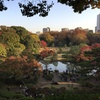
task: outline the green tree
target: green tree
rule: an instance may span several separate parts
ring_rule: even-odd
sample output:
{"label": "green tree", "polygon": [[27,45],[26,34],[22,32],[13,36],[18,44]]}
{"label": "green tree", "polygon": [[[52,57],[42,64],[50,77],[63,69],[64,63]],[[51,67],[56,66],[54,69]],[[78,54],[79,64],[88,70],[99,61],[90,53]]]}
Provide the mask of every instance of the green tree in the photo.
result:
{"label": "green tree", "polygon": [[1,27],[0,25],[1,31],[6,31],[7,29],[7,27],[2,25]]}
{"label": "green tree", "polygon": [[71,46],[69,51],[67,52],[73,55],[76,55],[80,53],[80,48],[81,48],[88,45],[86,44],[81,44],[79,45]]}
{"label": "green tree", "polygon": [[29,32],[23,27],[19,26],[13,26],[10,28],[13,28],[16,32],[18,36],[19,34],[20,39],[20,43],[24,44],[25,46],[25,39],[28,34],[29,36]]}
{"label": "green tree", "polygon": [[41,45],[39,36],[36,34],[31,34],[31,35],[34,40],[35,49],[36,48],[40,48]]}
{"label": "green tree", "polygon": [[15,44],[19,42],[20,40],[19,36],[15,33],[11,33],[13,32],[6,30],[8,31],[3,31],[1,35],[0,33],[0,42],[4,43],[5,44],[10,43],[8,42]]}
{"label": "green tree", "polygon": [[34,47],[34,44],[35,40],[33,39],[31,35],[27,35],[25,39],[25,44],[26,48],[31,49],[35,48]]}
{"label": "green tree", "polygon": [[2,57],[6,57],[7,55],[6,49],[4,45],[0,43],[0,59]]}
{"label": "green tree", "polygon": [[4,27],[4,25],[2,29],[1,27],[2,34],[0,34],[0,42],[4,44],[5,44],[5,46],[7,53],[8,56],[12,55],[16,56],[20,55],[25,48],[25,46],[24,45],[20,43],[20,38],[18,34],[16,34],[16,31],[12,28],[8,27]]}
{"label": "green tree", "polygon": [[[18,43],[18,44],[13,46],[15,47],[12,49],[12,54],[10,55],[17,56],[21,55],[25,48],[26,47],[22,44]],[[9,51],[9,53],[10,53],[10,52]]]}

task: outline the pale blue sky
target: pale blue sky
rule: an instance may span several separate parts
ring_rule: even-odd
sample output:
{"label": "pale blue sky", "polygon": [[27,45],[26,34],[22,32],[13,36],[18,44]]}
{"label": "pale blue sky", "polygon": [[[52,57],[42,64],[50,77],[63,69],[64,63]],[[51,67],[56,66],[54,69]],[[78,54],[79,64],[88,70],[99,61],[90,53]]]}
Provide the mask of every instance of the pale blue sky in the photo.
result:
{"label": "pale blue sky", "polygon": [[[6,2],[5,4],[8,8],[8,10],[6,11],[0,12],[0,25],[11,26],[20,26],[24,27],[28,30],[34,33],[38,31],[39,31],[43,32],[42,31],[43,28],[50,27],[51,30],[58,31],[56,30],[60,31],[62,27],[63,28],[75,29],[77,27],[88,28],[94,30],[96,25],[97,16],[100,12],[100,9],[88,9],[84,11],[80,14],[76,13],[73,12],[73,8],[72,10],[71,7],[63,5],[59,3],[57,3],[57,0],[53,0],[56,1],[53,3],[55,3],[53,7],[51,9],[48,16],[46,17],[39,17],[38,15],[32,16],[34,17],[30,17],[22,16],[22,15],[20,11],[19,7],[15,0],[15,1],[10,2]],[[22,0],[18,0],[16,1],[20,1]]]}

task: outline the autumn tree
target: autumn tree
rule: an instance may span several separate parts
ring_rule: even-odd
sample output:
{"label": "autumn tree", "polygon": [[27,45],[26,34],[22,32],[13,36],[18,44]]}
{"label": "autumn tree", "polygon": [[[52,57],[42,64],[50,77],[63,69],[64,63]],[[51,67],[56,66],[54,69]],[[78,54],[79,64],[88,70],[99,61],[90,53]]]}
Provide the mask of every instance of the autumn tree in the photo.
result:
{"label": "autumn tree", "polygon": [[58,46],[59,42],[59,37],[58,39],[59,35],[59,32],[57,31],[50,31],[50,35],[54,37],[54,43],[53,41],[54,45],[54,46]]}
{"label": "autumn tree", "polygon": [[76,59],[75,59],[78,54],[80,54],[80,49],[85,46],[89,46],[86,44],[80,43],[82,44],[78,45],[70,46],[70,47],[69,51],[67,51],[65,56],[68,60],[69,61],[73,63],[76,63]]}
{"label": "autumn tree", "polygon": [[86,33],[87,35],[86,31],[85,31],[81,29],[77,29],[69,31],[68,35],[70,39],[72,45],[78,45],[82,43],[86,43],[87,45],[88,41],[87,37]]}
{"label": "autumn tree", "polygon": [[68,32],[64,31],[59,32],[57,31],[51,31],[50,33],[54,38],[54,45],[57,46],[62,46],[66,45],[69,46],[70,40],[70,38],[68,36]]}
{"label": "autumn tree", "polygon": [[[100,75],[100,60],[99,62],[100,56],[100,44],[98,43],[94,43],[96,44],[92,44],[91,46],[85,46],[81,48],[81,50],[80,55],[79,53],[76,57],[76,64],[80,65],[81,67],[79,71],[82,73],[80,74],[86,75],[90,74],[93,75],[94,74],[95,77],[98,72]],[[95,75],[93,72],[92,74],[93,70],[97,70],[96,71]]]}
{"label": "autumn tree", "polygon": [[89,41],[89,45],[91,45],[95,43],[100,43],[100,34],[98,33],[90,33],[92,34],[87,34],[87,37]]}
{"label": "autumn tree", "polygon": [[67,36],[65,39],[67,46],[70,46],[71,41],[69,37]]}
{"label": "autumn tree", "polygon": [[81,0],[83,1],[79,0],[59,0],[57,1],[63,4],[65,4],[73,8],[74,12],[76,12],[80,13],[88,8],[92,8],[92,9],[96,8],[100,8],[100,1],[98,0]]}
{"label": "autumn tree", "polygon": [[55,52],[54,51],[49,49],[45,49],[44,51],[43,49],[40,53],[40,57],[43,59],[47,57],[55,54]]}
{"label": "autumn tree", "polygon": [[[39,14],[39,16],[45,17],[46,16],[47,16],[50,10],[54,4],[53,2],[49,3],[48,2],[50,1],[44,0],[34,0],[36,1],[30,0],[29,1],[25,0],[25,1],[23,0],[23,2],[20,2],[18,3],[21,10],[22,15],[25,16],[29,17]],[[100,1],[98,0],[81,0],[83,1],[77,0],[57,0],[59,3],[64,4],[67,6],[73,7],[71,8],[75,11],[73,12],[77,12],[80,13],[88,8],[92,8],[92,9],[96,8],[100,8]],[[0,11],[7,10],[7,8],[4,3],[5,3],[6,0],[0,0]],[[6,1],[10,1],[12,0],[8,0]]]}
{"label": "autumn tree", "polygon": [[[35,72],[34,74],[35,69],[41,72],[42,71],[42,67],[41,64],[40,64],[34,59],[30,59],[26,56],[20,57],[21,56],[13,57],[15,56],[10,56],[10,57],[5,60],[5,61],[0,64],[0,74],[4,74],[5,78],[9,78],[9,76],[13,76],[17,77],[25,75],[29,75],[34,76]],[[3,75],[2,78],[4,78]]]}
{"label": "autumn tree", "polygon": [[41,42],[41,47],[45,48],[46,46],[47,48],[47,43],[43,40]]}
{"label": "autumn tree", "polygon": [[50,32],[50,33],[54,38],[54,42],[55,46],[64,46],[66,37],[67,36],[66,32]]}
{"label": "autumn tree", "polygon": [[40,35],[39,34],[40,40],[43,40],[47,42],[48,46],[49,46],[53,45],[51,44],[54,43],[54,37],[49,33],[44,33]]}

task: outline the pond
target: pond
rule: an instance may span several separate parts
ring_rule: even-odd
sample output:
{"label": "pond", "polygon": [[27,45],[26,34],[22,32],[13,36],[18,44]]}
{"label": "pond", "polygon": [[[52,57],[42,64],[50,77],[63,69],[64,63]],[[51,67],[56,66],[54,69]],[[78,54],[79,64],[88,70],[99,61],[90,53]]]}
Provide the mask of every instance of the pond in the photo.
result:
{"label": "pond", "polygon": [[[55,71],[53,70],[58,70],[60,72],[65,72],[67,69],[67,64],[61,63],[63,62],[57,61],[59,62],[55,62],[47,64],[47,69],[50,70]],[[46,69],[46,64],[41,63],[43,67],[43,69]]]}

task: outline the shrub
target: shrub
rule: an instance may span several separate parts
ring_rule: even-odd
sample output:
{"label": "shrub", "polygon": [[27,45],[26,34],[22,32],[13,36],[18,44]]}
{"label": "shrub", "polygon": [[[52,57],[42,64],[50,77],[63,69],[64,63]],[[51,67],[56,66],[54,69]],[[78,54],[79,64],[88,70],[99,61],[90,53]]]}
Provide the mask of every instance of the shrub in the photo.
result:
{"label": "shrub", "polygon": [[34,100],[33,97],[23,97],[25,98],[21,98],[18,100]]}
{"label": "shrub", "polygon": [[23,94],[17,94],[13,96],[13,99],[17,99],[25,97]]}
{"label": "shrub", "polygon": [[46,80],[47,80],[51,81],[53,77],[53,74],[50,73],[44,76]]}
{"label": "shrub", "polygon": [[2,91],[2,89],[0,92],[0,96],[4,98],[9,99],[14,98],[12,97],[16,94],[14,92],[6,91]]}
{"label": "shrub", "polygon": [[84,82],[80,84],[84,87],[90,88],[93,88],[94,86],[92,83],[88,82]]}
{"label": "shrub", "polygon": [[0,97],[0,100],[6,100],[8,99],[4,98]]}

